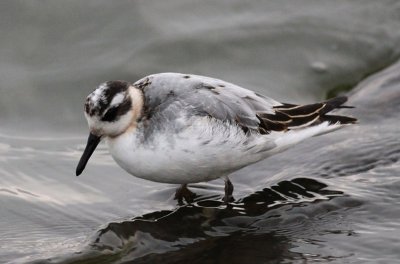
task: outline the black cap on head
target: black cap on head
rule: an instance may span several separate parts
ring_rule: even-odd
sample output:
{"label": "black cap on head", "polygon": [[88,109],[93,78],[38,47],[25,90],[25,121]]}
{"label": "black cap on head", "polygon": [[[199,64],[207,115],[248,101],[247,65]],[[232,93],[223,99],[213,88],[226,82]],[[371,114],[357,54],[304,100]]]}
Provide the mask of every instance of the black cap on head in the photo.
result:
{"label": "black cap on head", "polygon": [[115,96],[120,93],[124,93],[130,87],[130,83],[123,81],[109,81],[99,85],[97,89],[90,94],[87,98],[85,105],[85,111],[88,115],[92,116],[96,114],[97,115],[102,115],[109,106]]}
{"label": "black cap on head", "polygon": [[[118,117],[126,113],[130,109],[132,104],[131,100],[126,92],[131,84],[125,81],[109,81],[102,84],[93,92],[88,96],[85,105],[85,112],[90,116],[100,116],[102,121],[112,122],[118,119]],[[120,104],[114,106],[110,106],[115,96],[120,95],[118,94],[123,94],[123,99]]]}

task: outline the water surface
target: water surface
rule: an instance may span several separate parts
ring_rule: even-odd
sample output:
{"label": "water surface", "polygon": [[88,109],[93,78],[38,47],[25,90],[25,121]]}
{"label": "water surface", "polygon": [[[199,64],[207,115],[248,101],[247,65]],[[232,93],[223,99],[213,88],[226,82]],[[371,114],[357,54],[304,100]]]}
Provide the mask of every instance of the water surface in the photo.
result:
{"label": "water surface", "polygon": [[[0,44],[0,209],[0,263],[132,263],[240,263],[396,263],[400,257],[400,194],[400,142],[398,136],[400,132],[400,32],[400,5],[398,1],[286,1],[201,1],[117,1],[45,1],[4,1],[0,3],[2,40]],[[96,151],[83,176],[75,177],[75,168],[87,138],[87,127],[82,112],[84,97],[104,80],[122,79],[134,81],[148,74],[166,71],[186,72],[218,77],[286,102],[305,103],[323,99],[334,94],[346,92],[350,98],[349,104],[357,107],[341,112],[358,117],[359,124],[330,134],[308,140],[292,149],[234,173],[231,178],[235,186],[235,202],[227,207],[222,204],[223,180],[190,186],[199,196],[192,205],[178,206],[173,197],[176,186],[149,182],[130,176],[114,163],[103,145]]]}

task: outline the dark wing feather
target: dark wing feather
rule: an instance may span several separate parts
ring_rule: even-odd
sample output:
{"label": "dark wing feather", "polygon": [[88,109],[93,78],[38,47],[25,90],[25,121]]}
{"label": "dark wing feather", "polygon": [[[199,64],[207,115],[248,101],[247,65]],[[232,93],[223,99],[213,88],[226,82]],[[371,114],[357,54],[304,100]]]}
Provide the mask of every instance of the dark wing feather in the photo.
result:
{"label": "dark wing feather", "polygon": [[274,107],[275,114],[262,114],[258,115],[261,121],[261,124],[266,131],[283,131],[319,124],[322,122],[327,121],[333,124],[335,123],[346,124],[356,123],[357,119],[351,117],[335,115],[326,115],[332,110],[340,108],[352,108],[348,106],[341,105],[347,101],[347,97],[343,96],[333,98],[324,102],[306,105],[302,105],[284,104]]}

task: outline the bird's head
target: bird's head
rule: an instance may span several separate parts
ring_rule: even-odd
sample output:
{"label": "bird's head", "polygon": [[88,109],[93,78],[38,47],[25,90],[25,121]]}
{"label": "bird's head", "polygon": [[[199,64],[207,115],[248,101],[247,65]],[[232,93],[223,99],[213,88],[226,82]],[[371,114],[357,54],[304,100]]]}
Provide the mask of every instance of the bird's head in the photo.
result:
{"label": "bird's head", "polygon": [[81,174],[85,167],[90,157],[103,137],[116,137],[122,134],[130,128],[135,128],[137,120],[140,118],[143,106],[143,95],[141,91],[128,82],[122,81],[109,81],[101,84],[87,97],[84,108],[84,113],[87,120],[90,132],[86,147],[77,167],[76,172],[77,176]]}

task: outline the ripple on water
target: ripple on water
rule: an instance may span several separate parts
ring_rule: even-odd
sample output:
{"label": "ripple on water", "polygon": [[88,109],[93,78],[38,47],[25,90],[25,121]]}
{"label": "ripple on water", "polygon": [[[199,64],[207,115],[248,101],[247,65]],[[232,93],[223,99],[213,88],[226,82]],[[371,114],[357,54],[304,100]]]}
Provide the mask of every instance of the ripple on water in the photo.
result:
{"label": "ripple on water", "polygon": [[[95,260],[102,264],[116,258],[128,262],[133,260],[138,263],[152,262],[162,259],[190,259],[195,263],[203,263],[218,257],[235,258],[250,261],[259,261],[263,258],[280,259],[287,259],[296,258],[297,254],[291,251],[293,237],[304,235],[312,229],[310,219],[320,217],[343,210],[342,203],[336,199],[352,200],[342,192],[329,189],[326,184],[307,178],[299,178],[289,181],[283,181],[270,188],[265,188],[239,200],[227,206],[220,201],[201,196],[191,205],[179,207],[175,210],[158,211],[125,221],[109,223],[103,228],[96,232],[88,246],[81,252],[74,255],[65,256],[58,259],[47,260],[47,263],[80,263],[84,261]],[[262,248],[260,244],[274,248],[279,248],[278,253],[272,250],[258,251]],[[359,206],[360,202],[353,202],[352,206]],[[244,248],[235,253],[234,248]],[[321,226],[325,225],[323,220]]]}

